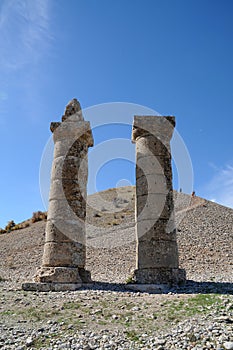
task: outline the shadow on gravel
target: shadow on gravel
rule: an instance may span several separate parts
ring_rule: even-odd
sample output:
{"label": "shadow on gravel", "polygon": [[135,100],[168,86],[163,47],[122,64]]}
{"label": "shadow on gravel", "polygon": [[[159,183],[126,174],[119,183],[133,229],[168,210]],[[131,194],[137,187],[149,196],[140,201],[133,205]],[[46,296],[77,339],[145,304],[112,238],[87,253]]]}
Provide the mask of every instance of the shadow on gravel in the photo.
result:
{"label": "shadow on gravel", "polygon": [[171,293],[178,294],[226,294],[233,295],[233,283],[227,282],[199,282],[188,280],[185,286],[179,287],[166,288],[162,290],[157,289],[153,291],[153,288],[149,288],[144,291],[142,289],[138,290],[132,290],[127,284],[113,283],[94,282],[93,286],[89,288],[84,288],[87,289],[93,290],[108,291],[123,292],[130,293],[128,292],[134,293],[141,292],[139,293],[160,294],[167,294]]}
{"label": "shadow on gravel", "polygon": [[233,283],[227,282],[198,282],[190,280],[188,280],[185,286],[175,290],[173,290],[177,293],[183,293],[190,294],[194,293],[209,294],[229,294],[233,295]]}

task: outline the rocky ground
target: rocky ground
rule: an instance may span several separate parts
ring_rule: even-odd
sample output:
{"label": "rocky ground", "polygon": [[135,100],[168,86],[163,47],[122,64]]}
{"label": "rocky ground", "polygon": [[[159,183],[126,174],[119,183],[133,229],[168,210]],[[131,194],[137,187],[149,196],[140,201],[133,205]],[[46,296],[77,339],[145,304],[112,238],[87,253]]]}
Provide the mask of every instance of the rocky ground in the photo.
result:
{"label": "rocky ground", "polygon": [[0,293],[1,297],[0,306],[1,317],[0,322],[0,349],[7,349],[157,349],[163,350],[176,349],[233,349],[233,210],[197,197],[193,198],[183,194],[175,194],[176,202],[176,216],[181,267],[186,269],[188,281],[186,287],[178,290],[172,290],[167,294],[154,294],[130,292],[124,284],[134,270],[135,262],[134,215],[134,188],[127,187],[120,189],[114,189],[90,196],[88,201],[87,254],[87,267],[92,273],[92,278],[97,281],[93,289],[73,292],[43,293],[25,292],[21,290],[21,282],[30,281],[36,270],[40,266],[44,239],[45,222],[38,222],[27,228],[0,236]]}
{"label": "rocky ground", "polygon": [[74,292],[44,293],[32,293],[16,290],[1,289],[1,295],[0,348],[5,349],[80,349],[145,349],[233,349],[232,333],[233,327],[233,300],[232,295],[210,294],[192,294],[170,293],[166,295],[158,295],[121,291],[119,287],[114,290],[86,290]]}

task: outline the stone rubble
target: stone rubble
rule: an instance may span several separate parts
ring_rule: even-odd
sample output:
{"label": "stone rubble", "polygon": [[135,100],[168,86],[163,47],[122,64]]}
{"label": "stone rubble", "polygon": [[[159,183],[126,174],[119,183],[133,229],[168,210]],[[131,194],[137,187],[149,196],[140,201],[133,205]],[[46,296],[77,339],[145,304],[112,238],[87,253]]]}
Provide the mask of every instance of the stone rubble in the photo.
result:
{"label": "stone rubble", "polygon": [[[120,323],[120,316],[113,314],[113,327],[107,328],[103,325],[101,329],[95,329],[96,316],[100,315],[100,309],[93,309],[93,306],[96,301],[112,296],[112,292],[90,291],[75,292],[43,293],[38,294],[26,293],[24,297],[19,291],[11,292],[7,296],[7,291],[1,288],[1,292],[7,297],[10,304],[16,302],[30,302],[31,297],[36,298],[40,298],[51,307],[51,305],[56,306],[61,300],[64,302],[73,302],[77,301],[81,298],[85,297],[85,302],[84,306],[90,309],[90,313],[94,315],[92,324],[85,326],[86,318],[83,319],[83,328],[73,323],[68,323],[61,320],[52,318],[36,322],[29,322],[23,319],[19,320],[14,318],[14,314],[7,316],[4,313],[4,321],[0,320],[0,348],[3,350],[23,350],[27,349],[56,350],[68,349],[79,350],[88,350],[95,349],[99,350],[110,349],[127,350],[125,349],[138,350],[136,349],[147,350],[151,349],[158,350],[205,350],[209,349],[222,350],[233,350],[233,295],[223,295],[218,303],[214,304],[207,310],[208,312],[184,320],[177,323],[171,323],[164,331],[160,329],[149,330],[146,326],[136,332],[130,331],[127,327],[123,328]],[[133,293],[125,295],[121,292],[113,292],[116,298],[116,302],[118,302],[118,296],[122,301],[127,297],[130,302],[134,301],[138,302],[138,298],[145,300],[150,300],[152,303],[161,302],[161,308],[166,304],[166,298],[159,296],[157,300],[154,295],[144,295],[140,293]],[[131,312],[137,316],[140,312],[143,317],[148,317],[148,312],[141,307],[131,307]],[[173,298],[182,297],[170,293],[169,300],[173,300]]]}

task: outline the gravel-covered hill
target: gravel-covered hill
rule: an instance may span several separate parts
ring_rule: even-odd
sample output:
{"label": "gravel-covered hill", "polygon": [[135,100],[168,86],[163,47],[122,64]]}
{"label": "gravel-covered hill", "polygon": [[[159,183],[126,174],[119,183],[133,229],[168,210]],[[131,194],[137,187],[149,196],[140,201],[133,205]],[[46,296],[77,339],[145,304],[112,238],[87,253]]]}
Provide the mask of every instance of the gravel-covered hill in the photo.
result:
{"label": "gravel-covered hill", "polygon": [[195,281],[188,281],[186,287],[170,290],[168,294],[153,294],[134,292],[125,289],[120,283],[125,281],[134,269],[135,257],[134,204],[135,200],[134,187],[126,187],[118,189],[112,189],[89,196],[87,212],[87,268],[91,271],[93,280],[111,283],[95,283],[92,288],[71,292],[26,292],[21,289],[21,282],[30,280],[41,263],[44,239],[45,221],[37,222],[24,229],[0,235],[0,346],[2,350],[50,349],[62,350],[67,349],[80,350],[103,349],[118,350],[205,350],[209,349],[224,350],[233,350],[233,253],[233,210],[197,197],[193,198],[187,195],[175,193],[176,216],[181,266],[186,269],[188,278]]}
{"label": "gravel-covered hill", "polygon": [[[188,279],[198,281],[233,282],[233,210],[198,197],[193,198],[181,193],[175,193],[175,202],[180,260],[180,266],[186,269]],[[125,282],[135,268],[135,236],[134,223],[135,187],[124,187],[116,189],[112,189],[89,196],[87,212],[87,268],[91,271],[93,280],[108,282]],[[27,228],[0,235],[0,277],[6,280],[5,285],[20,287],[22,281],[31,280],[36,268],[40,266],[43,248],[45,226],[45,222],[36,222]]]}

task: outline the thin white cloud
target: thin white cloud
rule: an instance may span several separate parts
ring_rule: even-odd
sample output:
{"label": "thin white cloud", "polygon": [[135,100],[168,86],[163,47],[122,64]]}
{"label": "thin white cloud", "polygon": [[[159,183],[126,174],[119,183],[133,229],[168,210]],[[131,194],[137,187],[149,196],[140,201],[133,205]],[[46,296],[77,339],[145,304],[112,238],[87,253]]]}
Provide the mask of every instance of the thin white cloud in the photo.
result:
{"label": "thin white cloud", "polygon": [[44,0],[2,0],[0,7],[0,29],[1,33],[0,42],[0,52],[1,50],[0,61],[1,67],[5,69],[15,70],[31,63],[37,63],[40,58],[45,54],[50,44],[52,38],[50,32],[50,20],[49,22],[50,6],[51,2]]}
{"label": "thin white cloud", "polygon": [[222,168],[216,168],[215,173],[212,179],[208,185],[206,187],[207,194],[206,197],[211,199],[214,198],[214,201],[220,204],[233,208],[233,166],[232,164],[228,164]]}

